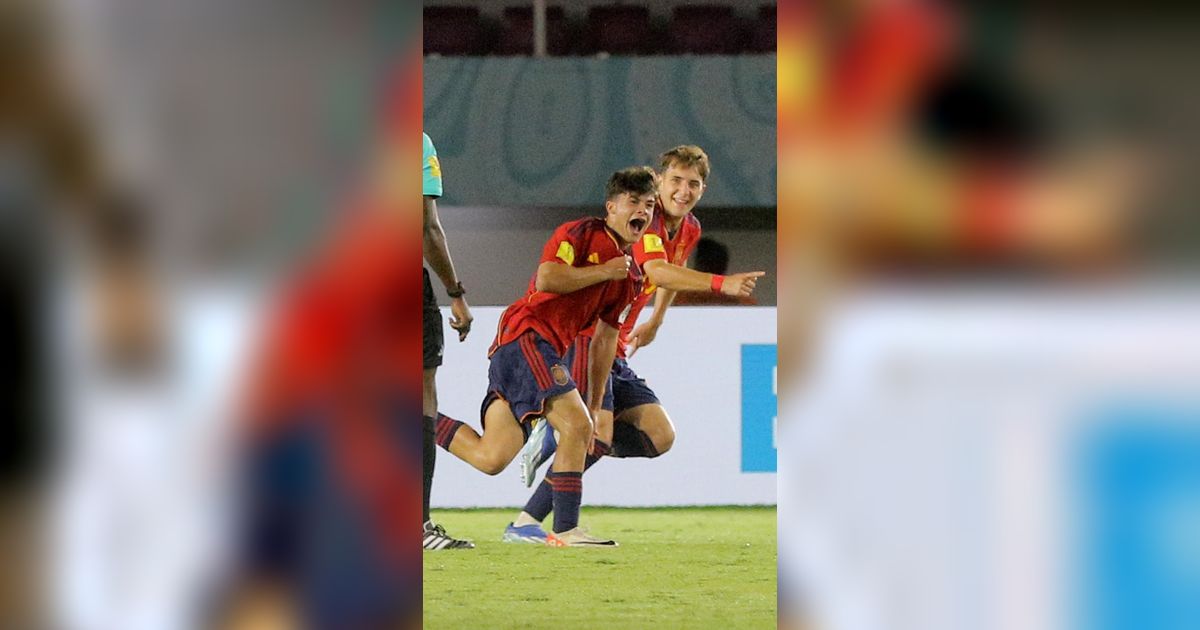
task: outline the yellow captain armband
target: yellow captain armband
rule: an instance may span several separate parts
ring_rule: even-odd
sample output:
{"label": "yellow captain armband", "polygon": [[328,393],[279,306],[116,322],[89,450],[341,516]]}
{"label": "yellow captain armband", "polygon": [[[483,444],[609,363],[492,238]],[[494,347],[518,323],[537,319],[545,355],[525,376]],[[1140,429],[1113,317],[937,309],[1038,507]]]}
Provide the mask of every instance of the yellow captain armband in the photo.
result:
{"label": "yellow captain armband", "polygon": [[430,175],[435,178],[441,178],[442,174],[439,161],[436,155],[431,155],[428,159],[428,165],[430,169]]}
{"label": "yellow captain armband", "polygon": [[656,234],[645,234],[643,237],[643,248],[646,253],[660,253],[665,252],[664,246],[661,237]]}
{"label": "yellow captain armband", "polygon": [[569,265],[573,265],[575,257],[575,251],[573,247],[569,242],[563,241],[559,245],[556,256]]}

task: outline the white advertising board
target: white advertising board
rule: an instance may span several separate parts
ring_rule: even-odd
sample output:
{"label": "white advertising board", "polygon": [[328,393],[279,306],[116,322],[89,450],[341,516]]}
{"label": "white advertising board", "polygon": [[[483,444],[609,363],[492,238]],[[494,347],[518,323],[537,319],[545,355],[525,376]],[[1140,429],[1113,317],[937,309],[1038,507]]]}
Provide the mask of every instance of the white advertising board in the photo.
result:
{"label": "white advertising board", "polygon": [[[744,347],[761,350],[773,359],[776,336],[776,309],[772,307],[678,307],[671,309],[654,343],[637,352],[629,364],[654,390],[675,424],[677,437],[672,450],[655,459],[604,459],[585,475],[584,504],[626,506],[774,504],[776,499],[771,417],[745,435],[752,441],[743,445],[743,409],[747,404],[752,412],[774,407],[773,368]],[[479,409],[487,388],[487,352],[502,308],[483,307],[472,310],[475,320],[472,334],[462,344],[448,327],[444,363],[437,373],[440,412],[479,428]],[[495,478],[485,475],[440,449],[432,498],[433,507],[508,507],[524,505],[531,491],[521,484],[517,461]]]}

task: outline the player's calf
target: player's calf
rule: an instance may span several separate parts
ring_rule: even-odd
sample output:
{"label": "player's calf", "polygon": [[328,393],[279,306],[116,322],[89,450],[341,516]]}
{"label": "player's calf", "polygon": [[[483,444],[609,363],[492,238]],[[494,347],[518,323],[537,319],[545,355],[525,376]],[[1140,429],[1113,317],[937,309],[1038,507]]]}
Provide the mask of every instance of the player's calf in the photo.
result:
{"label": "player's calf", "polygon": [[[509,538],[510,530],[528,527],[535,527],[540,531],[540,525],[553,509],[553,493],[554,487],[548,475],[537,488],[525,505],[523,510],[505,532],[505,540]],[[585,459],[585,472],[593,465],[610,452],[609,445],[597,439],[592,444],[592,448]],[[542,537],[543,541],[545,537],[543,533]]]}
{"label": "player's calf", "polygon": [[546,480],[551,486],[554,517],[553,532],[562,532],[574,529],[578,526],[580,506],[582,499],[582,476],[585,464],[587,446],[592,434],[592,422],[577,391],[572,391],[547,401],[546,417],[551,426],[559,432],[559,446],[551,471],[547,473]]}
{"label": "player's calf", "polygon": [[619,415],[615,424],[612,448],[614,457],[627,458],[635,457],[652,458],[660,456],[672,448],[675,438],[675,429],[664,408],[657,404],[648,404],[625,410]]}
{"label": "player's calf", "polygon": [[502,471],[519,451],[524,440],[524,434],[505,401],[497,399],[487,408],[485,425],[488,427],[481,436],[466,424],[440,414],[436,426],[436,440],[438,445],[486,474],[495,475]]}

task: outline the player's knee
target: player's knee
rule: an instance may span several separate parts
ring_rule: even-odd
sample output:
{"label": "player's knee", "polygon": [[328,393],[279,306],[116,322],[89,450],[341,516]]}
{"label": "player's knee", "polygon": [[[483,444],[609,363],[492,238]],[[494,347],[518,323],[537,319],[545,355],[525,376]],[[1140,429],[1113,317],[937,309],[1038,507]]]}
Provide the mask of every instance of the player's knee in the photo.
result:
{"label": "player's knee", "polygon": [[654,445],[658,455],[665,453],[671,449],[675,440],[675,432],[672,426],[667,424],[656,433],[650,436],[651,440]]}
{"label": "player's knee", "polygon": [[477,468],[482,472],[490,476],[496,476],[506,468],[510,460],[505,458],[501,453],[489,452],[484,455],[478,463]]}
{"label": "player's knee", "polygon": [[581,441],[586,442],[590,437],[593,430],[592,423],[586,414],[565,414],[560,419],[559,426],[555,427],[560,433],[559,441]]}
{"label": "player's knee", "polygon": [[489,461],[479,468],[483,473],[489,476],[498,476],[506,467],[506,465],[495,461]]}
{"label": "player's knee", "polygon": [[643,420],[640,427],[647,435],[659,455],[669,451],[673,445],[676,435],[673,425],[664,411]]}

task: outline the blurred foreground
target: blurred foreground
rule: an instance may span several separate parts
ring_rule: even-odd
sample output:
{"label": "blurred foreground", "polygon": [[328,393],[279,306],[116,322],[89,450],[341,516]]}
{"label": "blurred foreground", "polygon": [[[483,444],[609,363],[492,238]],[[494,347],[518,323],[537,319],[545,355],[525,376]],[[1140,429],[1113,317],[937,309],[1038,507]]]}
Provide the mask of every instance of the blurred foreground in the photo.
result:
{"label": "blurred foreground", "polygon": [[1197,93],[1188,69],[1198,57],[1194,9],[1068,2],[1037,9],[990,3],[946,4],[882,0],[824,4],[780,3],[780,218],[781,398],[779,427],[781,624],[809,629],[1106,628],[1183,628],[1200,620],[1200,527],[1200,404],[1195,385],[1200,377],[1198,181],[1194,159]]}

